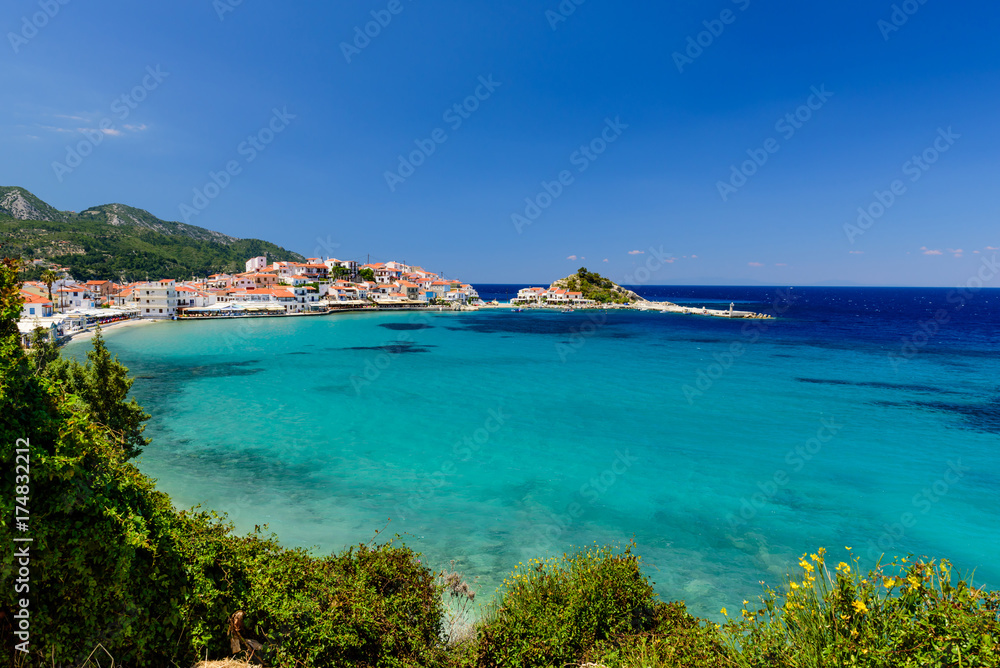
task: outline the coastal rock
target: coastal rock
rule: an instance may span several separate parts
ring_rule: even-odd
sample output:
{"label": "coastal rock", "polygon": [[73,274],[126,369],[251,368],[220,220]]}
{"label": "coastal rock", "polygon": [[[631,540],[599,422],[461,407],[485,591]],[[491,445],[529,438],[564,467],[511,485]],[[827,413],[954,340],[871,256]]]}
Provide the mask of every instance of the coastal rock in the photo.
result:
{"label": "coastal rock", "polygon": [[[632,302],[637,301],[645,301],[643,298],[633,291],[624,288],[609,280],[611,286],[608,290],[626,297]],[[569,276],[555,281],[550,285],[549,289],[562,289],[567,290],[572,288],[574,279],[578,278],[578,274],[573,274]]]}

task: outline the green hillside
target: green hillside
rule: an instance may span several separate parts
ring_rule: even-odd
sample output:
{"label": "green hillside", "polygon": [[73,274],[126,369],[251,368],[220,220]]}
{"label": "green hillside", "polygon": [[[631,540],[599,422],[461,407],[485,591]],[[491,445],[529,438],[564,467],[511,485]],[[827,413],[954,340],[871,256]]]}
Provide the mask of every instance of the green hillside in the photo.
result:
{"label": "green hillside", "polygon": [[[0,238],[5,254],[20,257],[26,261],[42,259],[55,265],[68,267],[73,277],[80,280],[105,279],[132,281],[159,278],[188,278],[220,272],[242,271],[247,258],[266,254],[273,261],[303,261],[301,255],[262,240],[237,238],[183,223],[162,220],[144,210],[120,204],[93,206],[78,213],[59,211],[22,188],[0,186]],[[43,267],[37,266],[26,271],[25,278],[37,278]]]}
{"label": "green hillside", "polygon": [[610,280],[595,272],[590,272],[582,266],[576,274],[558,280],[551,284],[550,289],[557,288],[582,293],[584,298],[593,300],[599,303],[618,303],[627,304],[643,300],[640,296],[634,292],[621,287]]}

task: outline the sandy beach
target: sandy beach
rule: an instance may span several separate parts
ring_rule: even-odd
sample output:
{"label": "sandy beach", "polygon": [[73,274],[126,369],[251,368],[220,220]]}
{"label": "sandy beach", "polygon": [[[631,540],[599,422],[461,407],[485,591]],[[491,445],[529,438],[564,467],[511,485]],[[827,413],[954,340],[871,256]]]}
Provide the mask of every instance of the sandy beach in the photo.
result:
{"label": "sandy beach", "polygon": [[[164,322],[167,320],[141,319],[131,319],[100,326],[103,334],[109,331],[116,331],[130,327],[153,324],[159,322]],[[63,344],[67,343],[78,338],[92,338],[96,327],[92,327],[84,330],[75,331],[62,339]]]}

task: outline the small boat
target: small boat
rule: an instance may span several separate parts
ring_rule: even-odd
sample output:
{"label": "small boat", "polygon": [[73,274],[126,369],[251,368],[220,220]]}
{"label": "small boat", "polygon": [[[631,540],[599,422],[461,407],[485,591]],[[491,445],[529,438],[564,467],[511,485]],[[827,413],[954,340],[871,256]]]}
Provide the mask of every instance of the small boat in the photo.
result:
{"label": "small boat", "polygon": [[561,313],[569,313],[573,312],[573,309],[571,308],[565,308],[563,309],[562,309]]}
{"label": "small boat", "polygon": [[515,308],[511,309],[511,312],[516,312],[514,313],[521,312],[524,310],[522,308],[518,307],[519,308]]}

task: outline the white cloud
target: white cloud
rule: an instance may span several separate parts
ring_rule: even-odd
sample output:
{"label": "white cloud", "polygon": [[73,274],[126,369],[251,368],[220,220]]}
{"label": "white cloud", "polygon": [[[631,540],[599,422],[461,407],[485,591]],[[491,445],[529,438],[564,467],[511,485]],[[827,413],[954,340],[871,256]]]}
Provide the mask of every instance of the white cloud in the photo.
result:
{"label": "white cloud", "polygon": [[606,263],[609,262],[608,258],[604,258],[603,261],[604,262]]}
{"label": "white cloud", "polygon": [[570,260],[576,260],[579,258],[575,255],[570,255],[565,259]]}
{"label": "white cloud", "polygon": [[748,262],[748,266],[755,267],[763,267],[764,265],[763,263],[759,262]]}
{"label": "white cloud", "polygon": [[628,252],[629,255],[633,255],[644,254],[644,251],[638,250],[633,250]]}
{"label": "white cloud", "polygon": [[929,255],[938,256],[943,254],[942,250],[930,249],[926,247],[921,247],[921,252],[922,250],[924,255]]}
{"label": "white cloud", "polygon": [[784,267],[788,266],[787,263],[775,263],[775,266],[778,267]]}
{"label": "white cloud", "polygon": [[861,255],[859,254],[864,254],[864,251],[858,250],[852,250],[848,252],[851,254],[856,254]]}
{"label": "white cloud", "polygon": [[75,132],[76,130],[69,128],[64,128],[53,126],[41,125],[36,126],[41,129],[55,132],[66,133],[71,132]]}

